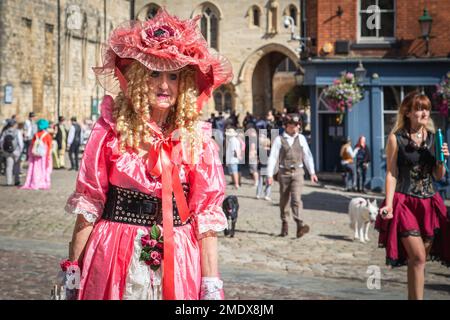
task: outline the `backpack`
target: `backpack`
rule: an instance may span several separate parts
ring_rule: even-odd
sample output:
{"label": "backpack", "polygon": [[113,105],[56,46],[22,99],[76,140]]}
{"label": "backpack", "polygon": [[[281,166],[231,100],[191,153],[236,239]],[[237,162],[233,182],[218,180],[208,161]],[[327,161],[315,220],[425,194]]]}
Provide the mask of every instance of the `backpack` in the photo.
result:
{"label": "backpack", "polygon": [[44,157],[46,154],[47,149],[44,140],[43,142],[43,138],[47,135],[47,132],[45,132],[40,137],[36,135],[36,139],[33,145],[32,150],[32,154],[36,157]]}
{"label": "backpack", "polygon": [[15,130],[11,130],[9,129],[5,131],[4,135],[2,148],[4,152],[11,153],[13,153],[17,147],[17,143],[16,134]]}

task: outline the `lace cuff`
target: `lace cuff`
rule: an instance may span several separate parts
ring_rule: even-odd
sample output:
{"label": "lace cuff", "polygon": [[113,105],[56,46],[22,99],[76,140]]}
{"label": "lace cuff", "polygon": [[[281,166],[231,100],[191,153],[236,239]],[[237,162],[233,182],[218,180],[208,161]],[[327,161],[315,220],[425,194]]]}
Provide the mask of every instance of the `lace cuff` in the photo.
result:
{"label": "lace cuff", "polygon": [[197,231],[199,235],[200,235],[209,231],[219,232],[224,230],[228,226],[227,220],[223,211],[221,207],[217,205],[210,205],[206,210],[200,213],[196,217],[197,227]]}
{"label": "lace cuff", "polygon": [[104,206],[103,201],[95,199],[90,198],[84,194],[74,192],[68,199],[65,207],[65,211],[70,214],[79,214],[83,215],[86,220],[91,223],[95,223],[98,219],[100,215],[103,211]]}
{"label": "lace cuff", "polygon": [[216,277],[202,277],[201,288],[200,296],[200,300],[223,300],[222,293],[223,285],[223,281]]}

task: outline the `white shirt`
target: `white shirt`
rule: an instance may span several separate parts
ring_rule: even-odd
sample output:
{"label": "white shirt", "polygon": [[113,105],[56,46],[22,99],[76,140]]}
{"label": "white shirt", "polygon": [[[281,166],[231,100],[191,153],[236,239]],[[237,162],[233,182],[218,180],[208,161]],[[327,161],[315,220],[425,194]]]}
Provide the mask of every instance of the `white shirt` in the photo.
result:
{"label": "white shirt", "polygon": [[[291,148],[297,136],[300,138],[298,140],[303,151],[303,158],[302,160],[311,176],[315,174],[314,163],[313,157],[307,142],[305,136],[301,134],[297,134],[293,136],[291,136],[284,132],[282,137],[286,138],[288,144]],[[280,148],[281,150],[282,145],[280,136],[277,136],[273,143],[268,161],[268,165],[267,172],[268,177],[272,177],[275,169],[276,164],[279,158]],[[302,163],[299,167],[303,167]]]}
{"label": "white shirt", "polygon": [[33,120],[33,122],[29,119],[25,120],[23,131],[24,129],[24,140],[32,140],[33,137],[36,132],[37,134],[37,126],[35,122]]}
{"label": "white shirt", "polygon": [[[236,137],[231,137],[227,139],[226,156],[226,163],[227,165],[232,164],[239,164],[240,160],[239,160],[241,152],[241,145],[239,139]],[[236,153],[238,157],[234,157]]]}
{"label": "white shirt", "polygon": [[[73,143],[75,136],[76,129],[74,125],[71,125],[70,129],[69,130],[67,143],[69,147]],[[83,134],[83,130],[81,126],[80,127],[80,136],[79,138],[80,144],[82,143],[83,139],[82,140]]]}

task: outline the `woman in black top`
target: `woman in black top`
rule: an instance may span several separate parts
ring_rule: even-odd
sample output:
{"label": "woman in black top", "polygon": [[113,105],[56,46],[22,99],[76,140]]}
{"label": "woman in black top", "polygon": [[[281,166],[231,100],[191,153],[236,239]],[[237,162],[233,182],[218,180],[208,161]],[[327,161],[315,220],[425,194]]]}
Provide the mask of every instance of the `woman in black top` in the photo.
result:
{"label": "woman in black top", "polygon": [[[379,245],[386,248],[386,262],[393,266],[408,265],[408,299],[423,299],[424,285],[424,272],[427,256],[440,260],[445,264],[450,265],[450,230],[446,207],[440,195],[434,191],[433,179],[440,180],[445,174],[445,164],[437,162],[435,156],[434,127],[430,116],[431,102],[426,96],[417,92],[412,92],[405,97],[398,111],[397,122],[388,139],[386,153],[387,164],[386,177],[386,199],[380,210],[375,226],[379,233]],[[442,148],[445,157],[449,157],[448,144],[444,144]]]}

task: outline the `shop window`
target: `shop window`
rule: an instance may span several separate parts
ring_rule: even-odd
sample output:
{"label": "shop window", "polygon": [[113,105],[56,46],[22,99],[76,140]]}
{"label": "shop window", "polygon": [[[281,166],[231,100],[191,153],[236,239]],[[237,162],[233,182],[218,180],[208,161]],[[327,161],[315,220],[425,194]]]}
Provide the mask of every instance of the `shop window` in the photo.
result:
{"label": "shop window", "polygon": [[432,102],[432,106],[431,117],[434,123],[435,128],[445,129],[445,120],[439,113],[435,107],[433,99],[433,94],[435,90],[435,86],[384,86],[383,89],[383,110],[384,142],[386,142],[386,140],[394,126],[396,121],[398,109],[402,101],[407,94],[413,91],[417,90],[425,93]]}

